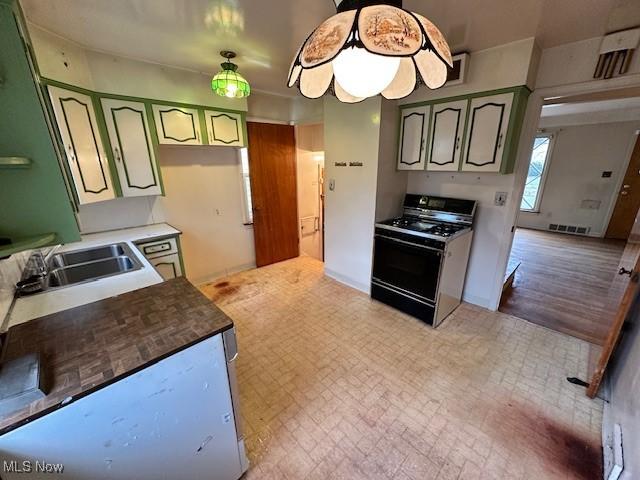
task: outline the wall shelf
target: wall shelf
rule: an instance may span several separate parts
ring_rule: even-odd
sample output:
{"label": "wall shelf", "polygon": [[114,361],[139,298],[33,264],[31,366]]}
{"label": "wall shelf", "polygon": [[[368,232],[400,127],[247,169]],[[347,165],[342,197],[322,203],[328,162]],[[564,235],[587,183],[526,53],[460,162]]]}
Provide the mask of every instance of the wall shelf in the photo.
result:
{"label": "wall shelf", "polygon": [[0,259],[22,251],[44,247],[54,242],[56,238],[56,233],[46,233],[39,235],[21,238],[17,238],[13,243],[5,245],[0,245]]}
{"label": "wall shelf", "polygon": [[0,168],[29,168],[32,163],[30,159],[25,157],[0,157]]}

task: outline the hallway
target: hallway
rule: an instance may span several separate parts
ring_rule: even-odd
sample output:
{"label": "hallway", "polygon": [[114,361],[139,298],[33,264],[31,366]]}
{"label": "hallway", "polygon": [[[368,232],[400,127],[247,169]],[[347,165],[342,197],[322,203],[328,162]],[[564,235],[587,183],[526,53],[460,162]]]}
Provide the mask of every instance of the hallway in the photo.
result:
{"label": "hallway", "polygon": [[513,242],[510,264],[521,263],[516,271],[514,284],[503,293],[499,310],[509,314],[601,346],[608,331],[613,313],[608,306],[607,293],[617,272],[619,263],[625,248],[625,242],[619,241],[518,228]]}

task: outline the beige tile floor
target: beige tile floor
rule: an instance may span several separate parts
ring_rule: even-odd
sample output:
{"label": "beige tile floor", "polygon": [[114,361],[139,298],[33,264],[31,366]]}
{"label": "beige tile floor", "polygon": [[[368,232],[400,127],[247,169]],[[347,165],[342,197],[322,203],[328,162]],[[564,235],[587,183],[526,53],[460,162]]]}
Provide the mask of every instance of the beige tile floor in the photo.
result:
{"label": "beige tile floor", "polygon": [[600,479],[602,401],[586,399],[584,389],[567,383],[566,376],[584,377],[587,364],[588,343],[509,316],[463,303],[437,330],[324,276],[321,262],[303,257],[262,268],[244,272],[202,287],[203,291],[234,319],[238,332],[240,352],[238,370],[245,433],[251,466],[246,479],[397,479]]}

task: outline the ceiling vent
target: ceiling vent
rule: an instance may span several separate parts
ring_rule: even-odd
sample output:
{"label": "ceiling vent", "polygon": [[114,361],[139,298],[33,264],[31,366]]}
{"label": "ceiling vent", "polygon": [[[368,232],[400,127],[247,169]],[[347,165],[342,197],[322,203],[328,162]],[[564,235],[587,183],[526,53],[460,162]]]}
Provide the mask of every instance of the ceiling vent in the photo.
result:
{"label": "ceiling vent", "polygon": [[457,54],[452,57],[453,63],[453,67],[448,70],[447,80],[443,86],[451,86],[461,84],[463,84],[465,80],[470,55],[467,53],[460,53],[462,54]]}
{"label": "ceiling vent", "polygon": [[588,235],[592,227],[578,226],[567,225],[557,224],[549,224],[548,230],[556,232],[572,234],[577,235]]}
{"label": "ceiling vent", "polygon": [[594,78],[600,78],[609,79],[616,75],[621,75],[627,73],[634,51],[638,46],[640,42],[640,27],[608,34],[603,37],[602,43],[600,49],[600,54],[594,74]]}

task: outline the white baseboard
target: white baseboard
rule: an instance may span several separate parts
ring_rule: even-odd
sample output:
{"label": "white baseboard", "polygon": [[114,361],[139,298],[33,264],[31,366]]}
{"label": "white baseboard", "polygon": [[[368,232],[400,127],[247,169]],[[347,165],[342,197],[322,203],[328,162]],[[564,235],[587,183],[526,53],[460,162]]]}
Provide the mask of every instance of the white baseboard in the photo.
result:
{"label": "white baseboard", "polygon": [[213,273],[204,277],[200,277],[196,279],[189,279],[194,285],[199,286],[215,281],[233,274],[252,269],[256,268],[256,263],[248,263],[240,265],[231,267],[224,270]]}
{"label": "white baseboard", "polygon": [[348,286],[363,292],[369,295],[370,293],[370,283],[365,284],[361,282],[357,281],[342,274],[334,271],[325,267],[324,271],[325,275],[335,280]]}

